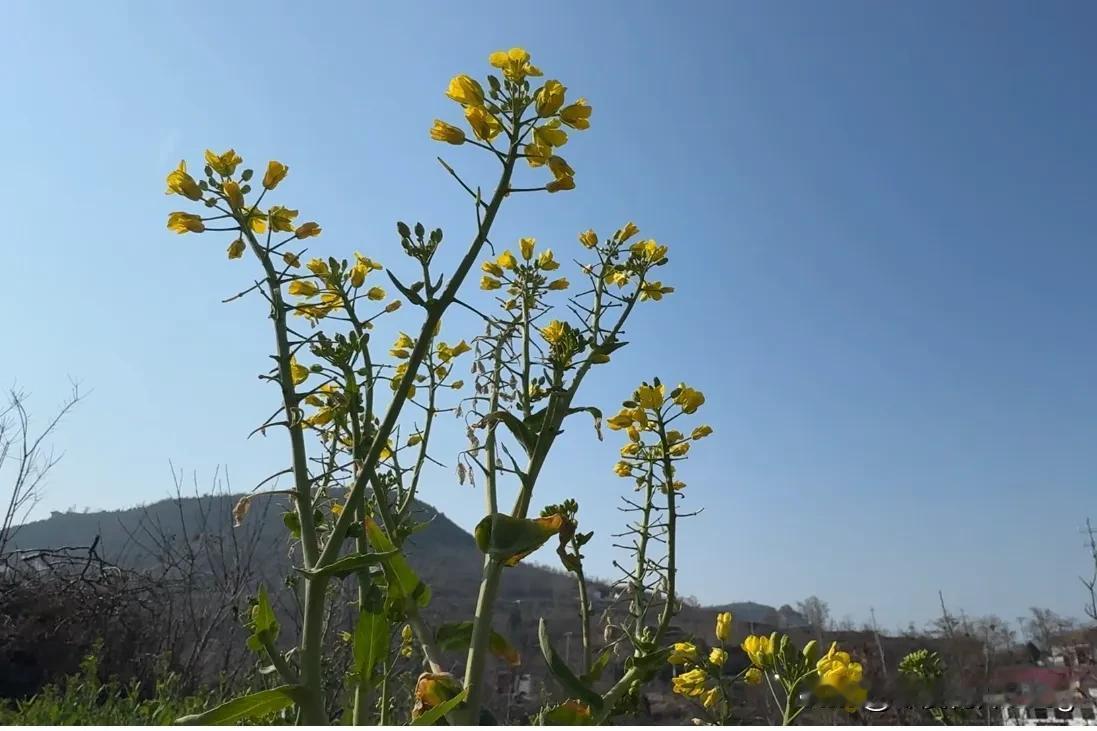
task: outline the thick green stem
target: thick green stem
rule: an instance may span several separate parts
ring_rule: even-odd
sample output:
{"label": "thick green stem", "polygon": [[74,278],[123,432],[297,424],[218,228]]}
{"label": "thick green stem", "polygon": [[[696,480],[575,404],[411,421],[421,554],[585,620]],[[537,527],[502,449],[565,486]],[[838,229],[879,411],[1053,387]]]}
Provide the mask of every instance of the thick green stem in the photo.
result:
{"label": "thick green stem", "polygon": [[494,606],[497,597],[503,565],[490,557],[486,557],[474,621],[469,653],[467,657],[464,684],[468,691],[465,707],[459,718],[459,722],[465,724],[478,724],[483,692],[483,677],[491,631],[491,623]]}
{"label": "thick green stem", "polygon": [[[517,145],[511,144],[498,185],[484,212],[480,227],[469,249],[452,276],[440,298],[429,302],[426,307],[427,314],[418,339],[407,360],[407,370],[398,385],[388,409],[363,460],[363,467],[356,476],[347,501],[352,506],[364,491],[393,430],[401,410],[415,381],[415,375],[427,354],[436,329],[446,308],[453,302],[463,281],[479,255],[510,186],[510,181],[517,156]],[[353,512],[344,510],[333,529],[332,537],[319,557],[320,566],[327,565],[337,557],[344,537],[353,517]],[[375,492],[378,498],[378,509],[386,530],[391,535],[395,535],[393,516],[384,491],[378,492],[375,482]]]}
{"label": "thick green stem", "polygon": [[[588,595],[588,589],[581,563],[575,569],[578,587],[583,651],[583,658],[582,673],[586,674],[590,672],[593,660],[590,627],[590,614],[591,608]],[[572,544],[577,556],[580,550],[574,539]]]}
{"label": "thick green stem", "polygon": [[313,518],[312,494],[303,431],[299,414],[299,397],[295,390],[291,373],[291,361],[292,355],[286,318],[287,309],[281,291],[281,282],[266,249],[260,245],[245,221],[241,223],[241,230],[246,237],[252,250],[263,266],[269,295],[276,339],[276,359],[278,366],[278,382],[281,392],[291,444],[292,465],[295,489],[294,494],[300,525],[303,564],[306,569],[313,568],[318,558],[319,545]]}
{"label": "thick green stem", "polygon": [[322,673],[323,627],[327,584],[328,578],[314,577],[307,581],[305,592],[305,608],[300,649],[301,682],[306,698],[301,704],[302,720],[306,725],[327,725],[328,719],[323,696]]}

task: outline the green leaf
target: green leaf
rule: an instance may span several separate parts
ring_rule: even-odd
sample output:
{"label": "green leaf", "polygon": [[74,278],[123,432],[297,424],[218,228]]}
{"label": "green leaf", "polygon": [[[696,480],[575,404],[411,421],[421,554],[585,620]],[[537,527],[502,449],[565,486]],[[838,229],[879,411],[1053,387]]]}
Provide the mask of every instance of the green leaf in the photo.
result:
{"label": "green leaf", "polygon": [[361,611],[353,636],[353,648],[354,670],[364,682],[371,682],[373,670],[382,659],[387,656],[389,647],[389,623],[386,617],[381,613],[377,614]]}
{"label": "green leaf", "polygon": [[380,564],[384,559],[395,554],[395,550],[390,552],[352,554],[341,558],[318,570],[312,570],[298,569],[299,572],[313,577],[333,576],[343,578],[351,574],[357,573],[374,565]]}
{"label": "green leaf", "polygon": [[583,412],[588,412],[592,415],[594,422],[594,427],[599,441],[603,441],[602,425],[603,413],[599,408],[592,407],[577,407],[568,409],[567,415],[571,415]]}
{"label": "green leaf", "polygon": [[[458,622],[441,625],[436,632],[436,641],[440,649],[444,651],[463,650],[468,648],[471,642],[473,627],[473,621]],[[493,630],[489,639],[489,650],[496,656],[506,661],[514,667],[521,663],[520,653],[501,635]]]}
{"label": "green leaf", "polygon": [[202,713],[185,716],[177,719],[176,724],[197,725],[230,725],[246,719],[264,717],[300,702],[304,695],[302,687],[294,685],[284,685],[272,689],[261,691],[237,698]]}
{"label": "green leaf", "polygon": [[373,547],[382,553],[389,554],[381,560],[388,584],[389,598],[396,600],[412,600],[420,607],[427,607],[431,598],[431,590],[417,575],[412,569],[404,556],[397,551],[395,545],[373,519],[366,518],[366,533]]}
{"label": "green leaf", "polygon": [[258,593],[257,602],[251,609],[251,627],[253,634],[248,638],[247,643],[248,648],[256,652],[262,652],[267,643],[273,645],[277,639],[279,631],[279,625],[275,614],[271,606],[267,592],[264,585],[260,584]]}
{"label": "green leaf", "polygon": [[467,689],[464,689],[452,698],[429,709],[415,719],[411,721],[409,725],[416,726],[425,726],[434,725],[464,701],[467,694]]}
{"label": "green leaf", "polygon": [[[536,445],[539,429],[532,430],[514,415],[506,411],[498,411],[488,416],[487,421],[501,421],[511,432],[517,441],[521,444],[527,455],[532,455]],[[543,419],[543,409],[539,414]]]}
{"label": "green leaf", "polygon": [[300,539],[301,535],[301,526],[299,517],[296,512],[287,512],[283,514],[283,522],[291,534],[294,539]]}
{"label": "green leaf", "polygon": [[581,702],[574,700],[569,700],[557,706],[544,710],[538,717],[539,725],[554,726],[568,726],[595,725],[590,708]]}
{"label": "green leaf", "polygon": [[586,683],[591,684],[598,681],[608,664],[613,655],[613,647],[606,647],[592,663],[590,670],[586,674],[582,675],[580,679]]}
{"label": "green leaf", "polygon": [[524,557],[542,546],[550,537],[559,533],[566,526],[566,520],[562,515],[556,514],[534,519],[517,518],[501,513],[495,513],[485,517],[474,529],[474,534],[477,545],[482,552],[510,566],[514,566]]}
{"label": "green leaf", "polygon": [[570,693],[575,695],[581,700],[596,710],[600,710],[603,705],[602,698],[576,676],[552,647],[544,617],[539,620],[539,644],[549,669],[563,687]]}

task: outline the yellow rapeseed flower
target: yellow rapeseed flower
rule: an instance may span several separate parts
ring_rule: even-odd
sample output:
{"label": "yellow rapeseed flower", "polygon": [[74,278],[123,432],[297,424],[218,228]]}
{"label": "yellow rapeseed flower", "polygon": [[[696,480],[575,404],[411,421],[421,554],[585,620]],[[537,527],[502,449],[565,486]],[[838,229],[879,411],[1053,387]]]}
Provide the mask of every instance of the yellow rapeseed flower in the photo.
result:
{"label": "yellow rapeseed flower", "polygon": [[628,222],[624,227],[616,232],[614,238],[620,242],[623,243],[633,236],[640,232],[638,228],[633,222]]}
{"label": "yellow rapeseed flower", "polygon": [[551,271],[559,268],[559,263],[555,261],[553,253],[551,249],[546,249],[538,256],[537,263],[539,268],[545,271]]}
{"label": "yellow rapeseed flower", "polygon": [[288,172],[288,166],[285,165],[278,161],[273,160],[268,162],[268,166],[263,178],[263,185],[266,190],[274,189],[286,176]]}
{"label": "yellow rapeseed flower", "polygon": [[167,228],[177,233],[182,234],[189,232],[200,233],[204,231],[205,227],[201,217],[197,215],[184,212],[171,212],[168,217]]}
{"label": "yellow rapeseed flower", "polygon": [[451,99],[463,105],[470,106],[482,105],[484,100],[484,92],[479,82],[467,75],[461,74],[452,78],[445,94]]}
{"label": "yellow rapeseed flower", "polygon": [[654,264],[666,257],[668,250],[668,246],[659,244],[654,240],[649,239],[632,245],[630,250],[634,257],[642,263],[650,264]]}
{"label": "yellow rapeseed flower", "polygon": [[290,295],[302,297],[311,297],[320,292],[319,288],[312,280],[303,279],[301,280],[295,280],[289,284],[288,291]]}
{"label": "yellow rapeseed flower", "polygon": [[580,98],[578,101],[560,110],[559,117],[564,124],[576,129],[584,130],[589,128],[592,109],[586,102],[586,98]]}
{"label": "yellow rapeseed flower", "polygon": [[364,282],[365,278],[369,271],[369,268],[360,262],[358,262],[351,268],[349,280],[353,288],[361,287]]}
{"label": "yellow rapeseed flower", "polygon": [[433,126],[430,131],[430,135],[433,140],[445,142],[455,145],[459,145],[465,143],[466,137],[464,131],[459,128],[435,118]]}
{"label": "yellow rapeseed flower", "polygon": [[320,235],[322,228],[315,222],[306,222],[297,228],[295,232],[295,238],[302,239]]}
{"label": "yellow rapeseed flower", "polygon": [[757,635],[748,635],[741,644],[742,648],[755,667],[764,668],[771,662],[774,649],[769,637]]}
{"label": "yellow rapeseed flower", "polygon": [[653,410],[658,410],[662,405],[665,398],[663,385],[655,386],[644,384],[635,391],[635,399],[641,408]]}
{"label": "yellow rapeseed flower", "polygon": [[181,160],[178,168],[167,175],[167,194],[178,194],[195,201],[202,200],[202,191],[196,182],[186,171],[186,162]]}
{"label": "yellow rapeseed flower", "polygon": [[722,612],[717,614],[716,619],[715,636],[721,641],[725,642],[729,640],[731,635],[733,616],[731,612]]}
{"label": "yellow rapeseed flower", "polygon": [[516,47],[506,51],[493,52],[489,57],[489,62],[492,66],[501,70],[506,78],[513,82],[521,82],[527,76],[542,76],[542,71],[530,63],[530,54],[522,48]]}
{"label": "yellow rapeseed flower", "polygon": [[710,664],[718,666],[723,666],[727,659],[728,655],[725,649],[719,648],[712,648],[709,655],[709,660]]}
{"label": "yellow rapeseed flower", "polygon": [[707,425],[701,425],[692,430],[691,438],[695,440],[701,439],[708,436],[713,433],[712,427]]}
{"label": "yellow rapeseed flower", "polygon": [[574,171],[566,161],[561,157],[554,155],[548,159],[548,165],[555,178],[558,180],[565,178],[569,178],[574,176]]}
{"label": "yellow rapeseed flower", "polygon": [[242,163],[242,159],[232,148],[219,155],[208,149],[205,152],[205,158],[207,165],[220,175],[227,177],[233,175],[238,164]]}
{"label": "yellow rapeseed flower", "polygon": [[480,284],[480,288],[484,290],[495,290],[501,288],[501,282],[486,275],[482,277]]}
{"label": "yellow rapeseed flower", "polygon": [[519,243],[521,252],[523,259],[527,261],[531,259],[534,251],[536,239],[531,237],[521,238]]}
{"label": "yellow rapeseed flower", "polygon": [[749,685],[761,685],[763,678],[762,671],[756,667],[751,667],[744,673],[744,681]]}
{"label": "yellow rapeseed flower", "polygon": [[697,648],[693,643],[687,642],[678,642],[673,645],[671,652],[668,658],[668,662],[673,665],[684,665],[690,663],[696,663],[699,659],[699,654]]}
{"label": "yellow rapeseed flower", "polygon": [[369,289],[366,294],[368,299],[374,301],[379,301],[385,298],[386,294],[383,288],[375,286]]}
{"label": "yellow rapeseed flower", "polygon": [[291,356],[290,365],[291,379],[294,385],[299,385],[305,381],[308,377],[310,372],[308,368],[297,363],[295,358]]}
{"label": "yellow rapeseed flower", "polygon": [[591,229],[588,230],[579,234],[579,240],[582,245],[587,248],[594,248],[598,243],[598,235]]}
{"label": "yellow rapeseed flower", "polygon": [[503,269],[511,270],[515,270],[517,266],[517,261],[513,254],[510,250],[504,250],[497,259],[496,264]]}
{"label": "yellow rapeseed flower", "polygon": [[620,461],[615,464],[614,469],[615,474],[621,477],[630,477],[632,474],[630,464]]}
{"label": "yellow rapeseed flower", "polygon": [[489,141],[495,138],[503,130],[500,121],[483,106],[468,106],[465,110],[466,119],[476,136],[482,140]]}
{"label": "yellow rapeseed flower", "polygon": [[557,320],[553,320],[540,330],[540,331],[545,340],[550,344],[555,344],[563,339],[567,332],[567,326],[562,322]]}
{"label": "yellow rapeseed flower", "polygon": [[265,233],[267,224],[266,221],[267,216],[263,212],[253,206],[248,212],[247,217],[247,223],[249,228],[255,233]]}
{"label": "yellow rapeseed flower", "polygon": [[290,252],[284,252],[282,256],[283,260],[288,267],[296,268],[300,266],[300,261],[298,255],[294,253]]}
{"label": "yellow rapeseed flower", "polygon": [[693,697],[697,697],[704,693],[707,680],[707,676],[704,670],[700,668],[696,668],[676,676],[673,680],[673,692],[682,695]]}
{"label": "yellow rapeseed flower", "polygon": [[555,114],[562,106],[565,98],[566,88],[559,81],[553,80],[548,80],[534,95],[538,115],[542,117],[547,117]]}
{"label": "yellow rapeseed flower", "polygon": [[493,276],[500,277],[503,275],[503,270],[501,266],[495,262],[487,261],[484,261],[481,266],[482,271]]}
{"label": "yellow rapeseed flower", "polygon": [[298,215],[299,211],[281,206],[272,206],[268,212],[268,218],[272,231],[279,232],[289,232],[294,231],[293,219]]}
{"label": "yellow rapeseed flower", "polygon": [[548,183],[545,187],[546,191],[552,193],[567,190],[573,190],[575,187],[574,177],[568,176],[567,177],[559,178]]}
{"label": "yellow rapeseed flower", "polygon": [[229,246],[227,252],[228,259],[238,259],[242,257],[244,252],[245,252],[246,246],[242,239],[235,239]]}
{"label": "yellow rapeseed flower", "polygon": [[838,695],[844,699],[848,710],[852,711],[864,703],[868,693],[860,684],[863,677],[863,670],[860,663],[852,662],[849,653],[837,650],[837,643],[832,643],[827,654],[818,661],[816,666],[819,682],[816,692],[823,697]]}
{"label": "yellow rapeseed flower", "polygon": [[718,704],[720,697],[720,690],[718,687],[714,687],[704,692],[702,699],[702,705],[707,709],[712,709]]}
{"label": "yellow rapeseed flower", "polygon": [[325,260],[318,258],[313,258],[308,262],[307,267],[313,274],[326,279],[330,273],[328,264]]}
{"label": "yellow rapeseed flower", "polygon": [[391,313],[397,311],[401,306],[402,302],[399,300],[393,300],[383,309],[387,313]]}
{"label": "yellow rapeseed flower", "polygon": [[658,281],[652,281],[646,282],[640,287],[639,298],[642,301],[660,301],[664,295],[675,292],[673,287],[664,286]]}
{"label": "yellow rapeseed flower", "polygon": [[534,142],[537,146],[551,149],[565,145],[568,140],[567,134],[564,130],[560,129],[558,124],[554,121],[542,126],[534,128],[533,135]]}
{"label": "yellow rapeseed flower", "polygon": [[565,278],[560,278],[553,281],[548,284],[547,289],[555,291],[563,290],[568,288],[569,284],[568,280]]}
{"label": "yellow rapeseed flower", "polygon": [[535,144],[527,144],[524,149],[524,154],[530,167],[539,167],[545,165],[552,153],[551,147]]}
{"label": "yellow rapeseed flower", "polygon": [[705,402],[705,398],[702,392],[686,386],[683,384],[679,384],[678,391],[678,395],[674,397],[674,402],[681,407],[684,413],[691,414],[695,412]]}

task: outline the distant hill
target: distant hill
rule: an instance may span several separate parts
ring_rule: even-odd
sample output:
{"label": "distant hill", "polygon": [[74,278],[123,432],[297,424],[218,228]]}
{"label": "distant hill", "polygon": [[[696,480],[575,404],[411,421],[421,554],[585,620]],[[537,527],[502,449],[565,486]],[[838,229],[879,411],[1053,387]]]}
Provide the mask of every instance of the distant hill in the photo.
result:
{"label": "distant hill", "polygon": [[[236,561],[253,561],[257,574],[275,582],[291,570],[289,546],[282,516],[289,508],[285,496],[260,496],[254,499],[241,528],[232,528],[232,510],[240,496],[220,494],[162,500],[148,505],[113,511],[51,513],[49,518],[20,525],[11,546],[18,549],[39,549],[89,545],[99,537],[98,553],[106,559],[126,568],[147,569],[162,563],[168,551],[185,552],[187,546],[212,541],[232,559],[236,550],[241,552]],[[414,509],[417,519],[429,525],[409,538],[406,547],[411,563],[433,590],[432,613],[447,617],[473,614],[483,558],[471,535],[426,503],[417,503]],[[521,564],[508,570],[500,597],[503,602],[521,601],[530,611],[562,601],[573,601],[576,586],[571,576],[535,565]]]}
{"label": "distant hill", "polygon": [[[163,500],[142,506],[114,511],[52,513],[49,518],[21,525],[12,544],[21,549],[33,549],[88,545],[99,536],[99,555],[124,567],[143,569],[153,568],[190,547],[214,545],[225,550],[225,562],[250,563],[255,574],[270,586],[277,586],[291,570],[291,558],[282,516],[289,508],[285,496],[262,496],[255,498],[241,528],[232,528],[232,509],[240,496],[223,494]],[[432,590],[433,599],[426,615],[436,623],[472,617],[484,560],[471,535],[428,504],[418,503],[415,508],[417,518],[429,525],[409,538],[406,545],[409,560]],[[538,617],[546,617],[554,635],[579,632],[574,577],[559,570],[524,562],[506,571],[499,597],[497,626],[524,655],[537,654],[536,625]],[[676,623],[683,634],[710,635],[712,619],[717,610],[734,613],[737,635],[807,624],[787,605],[777,608],[752,602],[739,602],[713,607],[685,606]],[[606,607],[612,596],[607,585],[594,585],[591,591],[596,613]]]}

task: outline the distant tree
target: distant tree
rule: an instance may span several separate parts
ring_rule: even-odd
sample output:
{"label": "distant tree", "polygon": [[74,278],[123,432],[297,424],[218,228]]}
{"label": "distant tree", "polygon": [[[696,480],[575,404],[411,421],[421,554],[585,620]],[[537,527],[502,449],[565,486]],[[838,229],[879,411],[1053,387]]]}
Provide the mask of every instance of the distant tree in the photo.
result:
{"label": "distant tree", "polygon": [[1054,640],[1059,636],[1074,629],[1075,623],[1072,619],[1063,617],[1048,608],[1030,607],[1030,617],[1026,618],[1023,626],[1023,630],[1032,642],[1045,652],[1049,652]]}
{"label": "distant tree", "polygon": [[33,430],[31,417],[27,407],[27,394],[15,388],[9,390],[6,401],[0,408],[0,497],[3,501],[3,515],[0,521],[0,555],[2,555],[29,513],[40,501],[46,476],[62,457],[45,444],[63,419],[81,400],[78,386],[74,383],[70,394],[46,424],[38,431]]}
{"label": "distant tree", "polygon": [[1088,601],[1084,608],[1086,615],[1092,620],[1097,621],[1097,533],[1094,529],[1089,518],[1086,518],[1085,531],[1087,537],[1086,546],[1090,553],[1092,561],[1092,573],[1090,578],[1080,577],[1081,581],[1088,591]]}
{"label": "distant tree", "polygon": [[800,602],[797,602],[797,609],[805,618],[813,628],[817,636],[821,636],[822,631],[828,628],[830,614],[828,603],[813,595]]}

